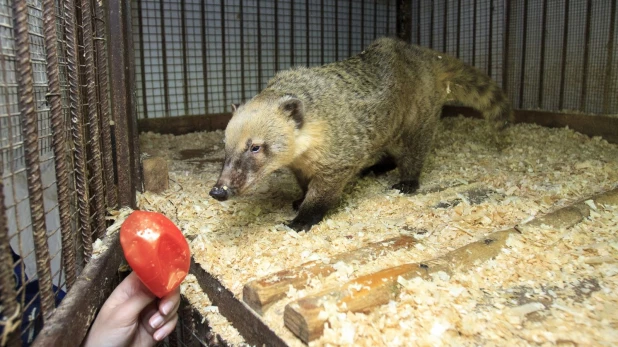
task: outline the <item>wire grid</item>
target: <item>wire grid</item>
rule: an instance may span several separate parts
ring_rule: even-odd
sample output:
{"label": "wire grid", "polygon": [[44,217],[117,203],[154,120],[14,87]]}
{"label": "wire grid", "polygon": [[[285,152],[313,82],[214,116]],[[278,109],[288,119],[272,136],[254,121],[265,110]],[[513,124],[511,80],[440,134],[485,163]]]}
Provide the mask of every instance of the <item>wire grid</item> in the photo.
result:
{"label": "wire grid", "polygon": [[412,43],[428,47],[454,56],[471,65],[475,66],[493,78],[498,84],[502,84],[502,60],[504,13],[503,2],[496,0],[474,0],[470,1],[454,0],[440,0],[432,1],[412,0],[411,5],[412,12],[411,21],[411,31]]}
{"label": "wire grid", "polygon": [[[36,271],[25,167],[23,141],[17,103],[17,89],[15,69],[15,43],[12,30],[12,7],[7,1],[1,1],[0,6],[2,21],[2,47],[3,65],[2,94],[0,117],[2,124],[1,144],[5,195],[5,201],[9,231],[10,244],[13,251],[20,256],[14,264],[19,273],[17,295],[23,312],[29,311],[39,298],[37,294],[30,298],[26,297],[26,288],[36,283]],[[44,191],[44,207],[48,229],[48,241],[52,266],[53,283],[59,287],[63,286],[59,240],[59,220],[57,208],[57,197],[54,201],[55,187],[55,178],[53,153],[51,149],[51,133],[49,109],[46,101],[47,83],[44,43],[42,25],[42,3],[32,0],[29,4],[29,29],[31,60],[33,72],[35,105],[38,122],[41,177]],[[40,313],[35,310],[33,315],[25,318],[28,323],[21,332],[25,335],[29,334]]]}
{"label": "wire grid", "polygon": [[616,45],[615,36],[618,29],[615,1],[590,0],[586,1],[563,0],[559,1],[531,1],[520,0],[510,2],[510,15],[508,55],[509,59],[508,76],[509,93],[516,107],[526,109],[541,109],[555,111],[576,111],[597,114],[618,113],[618,103],[615,96],[618,92],[618,49]]}
{"label": "wire grid", "polygon": [[232,1],[210,0],[202,2],[198,0],[139,0],[132,3],[132,14],[135,49],[136,79],[138,114],[139,118],[149,118],[212,114],[230,112],[231,104],[245,101],[257,94],[277,71],[298,65],[315,66],[343,59],[359,52],[379,36],[394,35],[396,24],[396,1],[345,1],[323,0],[296,1],[272,0],[236,0]]}
{"label": "wire grid", "polygon": [[[9,242],[13,253],[17,299],[20,304],[23,316],[21,330],[22,340],[26,345],[32,342],[41,326],[40,308],[31,221],[20,114],[17,103],[18,95],[12,1],[0,0],[0,43],[2,50],[0,57],[0,163],[4,188],[6,214],[9,233]],[[28,23],[31,61],[33,73],[35,109],[37,116],[41,178],[43,187],[43,198],[48,245],[51,263],[51,273],[57,305],[63,296],[66,289],[62,260],[62,245],[59,216],[54,153],[52,149],[52,132],[49,106],[46,100],[48,85],[45,41],[43,30],[43,5],[41,0],[28,1]],[[65,121],[67,139],[70,139],[68,82],[67,75],[66,44],[63,39],[64,35],[63,7],[60,1],[55,0],[58,62],[62,111]],[[76,217],[76,192],[74,182],[73,170],[69,168],[69,195],[71,199],[72,233],[77,233]],[[82,244],[76,241],[77,255],[81,253]],[[67,142],[67,156],[71,150]],[[77,263],[77,272],[82,267]]]}

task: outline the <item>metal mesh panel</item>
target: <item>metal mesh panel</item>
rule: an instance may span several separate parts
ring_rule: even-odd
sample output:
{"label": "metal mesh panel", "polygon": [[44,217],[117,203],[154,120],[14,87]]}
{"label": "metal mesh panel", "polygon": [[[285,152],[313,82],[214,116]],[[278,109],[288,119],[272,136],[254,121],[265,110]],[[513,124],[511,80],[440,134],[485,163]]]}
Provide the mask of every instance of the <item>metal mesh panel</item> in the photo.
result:
{"label": "metal mesh panel", "polygon": [[138,114],[140,118],[170,117],[182,115],[198,115],[230,112],[230,104],[245,101],[260,91],[276,71],[296,65],[314,66],[342,59],[359,52],[377,37],[394,34],[396,23],[396,1],[339,1],[327,0],[305,1],[279,1],[237,0],[233,1],[161,0],[138,0],[132,7],[134,33]]}
{"label": "metal mesh panel", "polygon": [[[79,177],[74,165],[78,144],[73,141],[71,124],[76,120],[84,121],[85,117],[76,101],[76,88],[70,89],[71,71],[77,72],[76,57],[81,56],[84,46],[68,39],[76,39],[75,30],[65,26],[65,18],[73,26],[75,17],[73,0],[0,0],[0,171],[2,182],[2,248],[7,253],[2,264],[2,286],[15,288],[13,294],[3,291],[2,302],[16,301],[18,312],[7,312],[2,305],[2,332],[15,324],[14,334],[26,345],[30,344],[72,284],[83,265],[81,255],[84,245],[91,246],[93,238],[86,238],[84,243],[74,241],[84,228],[84,223],[78,223],[78,214],[85,214],[88,226],[97,206],[77,206],[77,198],[84,195],[89,187],[75,185]],[[90,164],[81,179],[88,180],[101,175],[103,170],[113,173],[110,159],[104,168],[96,154],[96,147],[101,147],[99,136],[90,136],[88,142],[89,152],[86,158]],[[77,133],[84,134],[95,125],[102,126],[96,112],[87,126],[74,128]],[[102,200],[105,196],[103,183],[89,186]],[[94,107],[109,116],[109,107],[92,100]],[[91,17],[82,28],[95,25]],[[92,30],[86,37],[94,39]],[[108,178],[108,187],[115,183]],[[94,64],[91,60],[83,69]],[[84,102],[86,111],[89,105]]]}
{"label": "metal mesh panel", "polygon": [[412,43],[428,47],[454,56],[469,64],[473,65],[490,75],[497,83],[502,84],[502,60],[504,13],[503,2],[495,0],[476,0],[472,1],[450,0],[426,1],[412,0]]}
{"label": "metal mesh panel", "polygon": [[[522,0],[505,2],[494,0],[477,0],[471,1],[449,0],[425,1],[413,0],[412,5],[412,42],[451,54],[487,73],[507,90],[515,107],[522,109],[539,109],[555,111],[576,111],[601,114],[618,113],[618,103],[614,97],[618,91],[618,63],[615,57],[618,51],[615,39],[617,25],[615,1],[589,0],[534,1]],[[507,79],[503,85],[503,72],[506,72]],[[505,57],[508,66],[502,67]],[[507,45],[503,45],[506,37]]]}
{"label": "metal mesh panel", "polygon": [[516,107],[526,109],[542,109],[558,111],[578,111],[597,114],[618,113],[618,104],[615,97],[618,84],[618,77],[615,72],[618,64],[615,58],[617,51],[614,39],[616,28],[616,1],[575,1],[567,0],[538,2],[521,0],[510,2],[510,15],[508,55],[509,59],[509,92]]}

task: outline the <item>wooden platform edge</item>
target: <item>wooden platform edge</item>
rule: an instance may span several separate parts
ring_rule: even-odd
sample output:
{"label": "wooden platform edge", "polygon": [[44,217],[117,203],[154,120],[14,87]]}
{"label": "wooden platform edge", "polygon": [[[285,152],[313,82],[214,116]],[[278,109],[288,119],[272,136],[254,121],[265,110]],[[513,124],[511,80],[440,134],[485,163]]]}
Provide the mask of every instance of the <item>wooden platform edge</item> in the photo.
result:
{"label": "wooden platform edge", "polygon": [[362,247],[346,252],[335,255],[331,258],[329,263],[325,263],[318,261],[309,261],[293,268],[282,270],[249,282],[243,287],[243,301],[261,315],[271,306],[276,302],[286,296],[286,293],[290,285],[298,290],[305,288],[308,284],[310,277],[325,277],[336,271],[334,264],[340,261],[348,263],[354,261],[363,264],[375,260],[382,252],[388,252],[411,247],[416,243],[416,239],[411,236],[402,235],[397,237],[387,239],[370,243]]}
{"label": "wooden platform edge", "polygon": [[80,346],[88,331],[99,309],[120,281],[118,271],[122,261],[123,255],[119,240],[119,233],[115,233],[102,239],[105,251],[100,256],[92,259],[85,267],[70,290],[39,333],[32,346],[40,347],[61,346]]}
{"label": "wooden platform edge", "polygon": [[190,273],[194,275],[203,291],[207,294],[213,305],[218,307],[219,313],[226,317],[250,345],[263,346],[289,346],[273,330],[269,328],[251,308],[243,302],[237,299],[232,292],[222,285],[220,281],[206,271],[192,258],[191,260]]}
{"label": "wooden platform edge", "polygon": [[[600,136],[611,143],[618,143],[618,118],[604,115],[595,115],[532,110],[514,110],[515,123],[531,123],[547,127],[568,127],[583,134],[590,136]],[[152,132],[162,134],[182,135],[193,132],[204,131],[224,130],[231,117],[231,113],[222,113],[218,114],[141,119],[138,119],[138,132]],[[473,118],[483,118],[477,110],[468,107],[456,106],[445,106],[442,113],[442,117],[451,117],[460,115]]]}
{"label": "wooden platform edge", "polygon": [[504,247],[509,236],[527,229],[546,225],[557,228],[570,228],[589,216],[590,212],[594,205],[586,202],[591,199],[594,204],[603,204],[618,205],[618,188],[613,189],[581,200],[571,205],[556,210],[510,229],[494,232],[485,237],[481,240],[471,243],[437,258],[425,262],[406,264],[397,267],[389,268],[358,278],[347,283],[340,288],[327,290],[289,303],[284,309],[284,323],[287,328],[306,344],[322,335],[327,318],[320,316],[320,312],[324,310],[324,303],[330,303],[336,305],[338,312],[363,312],[384,304],[397,297],[399,293],[398,280],[400,276],[406,281],[416,277],[427,279],[433,274],[442,271],[450,275],[456,270],[465,270],[495,257]]}

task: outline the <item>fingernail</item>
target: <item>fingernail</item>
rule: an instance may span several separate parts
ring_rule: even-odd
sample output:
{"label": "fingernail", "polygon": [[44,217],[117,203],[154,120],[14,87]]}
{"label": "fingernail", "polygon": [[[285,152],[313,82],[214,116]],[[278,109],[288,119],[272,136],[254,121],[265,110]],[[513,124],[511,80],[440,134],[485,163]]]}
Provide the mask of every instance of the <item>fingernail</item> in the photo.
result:
{"label": "fingernail", "polygon": [[165,315],[167,315],[170,313],[174,306],[174,303],[170,301],[166,302],[160,307],[161,312]]}
{"label": "fingernail", "polygon": [[150,323],[150,324],[154,330],[155,329],[158,328],[163,322],[163,318],[161,315],[157,314],[156,314],[151,318]]}
{"label": "fingernail", "polygon": [[160,341],[164,339],[166,335],[164,331],[162,330],[157,330],[153,336],[155,340]]}

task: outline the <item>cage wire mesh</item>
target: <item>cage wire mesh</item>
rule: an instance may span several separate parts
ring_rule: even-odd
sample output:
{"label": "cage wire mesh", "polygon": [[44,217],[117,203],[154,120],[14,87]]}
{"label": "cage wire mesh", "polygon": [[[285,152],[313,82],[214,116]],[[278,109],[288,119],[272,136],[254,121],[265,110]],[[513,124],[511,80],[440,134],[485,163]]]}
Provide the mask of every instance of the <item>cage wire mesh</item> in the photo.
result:
{"label": "cage wire mesh", "polygon": [[[77,31],[74,0],[0,0],[0,161],[3,208],[2,243],[3,256],[2,269],[2,336],[6,337],[13,323],[17,336],[25,346],[30,344],[55,306],[61,301],[90,255],[86,251],[96,237],[101,235],[105,225],[97,215],[101,210],[101,200],[79,205],[78,201],[90,190],[92,195],[105,198],[102,176],[113,178],[114,167],[101,164],[101,137],[91,133],[86,144],[84,137],[94,124],[100,128],[101,120],[96,111],[93,117],[83,118],[88,114],[80,110],[79,88],[86,89],[87,80],[78,80],[78,71],[93,67],[95,62],[85,62],[78,67],[77,57],[83,56],[85,45],[77,41],[81,35]],[[104,40],[104,32],[87,32],[85,39]],[[33,123],[28,121],[30,114],[24,107],[31,96],[33,101]],[[109,114],[108,106],[91,97],[90,103]],[[94,24],[93,17],[80,23],[79,31]],[[79,156],[84,157],[84,170],[79,170],[76,166]],[[98,228],[94,235],[87,230],[92,223]],[[107,178],[107,188],[114,188],[114,182]],[[101,94],[108,93],[93,83]],[[108,198],[108,206],[115,206],[115,202]],[[91,110],[90,104],[85,103],[85,111]],[[101,180],[90,184],[98,176]],[[79,12],[83,20],[83,7]],[[104,44],[98,50],[105,50]],[[97,19],[104,24],[103,18]]]}
{"label": "cage wire mesh", "polygon": [[260,91],[277,71],[298,65],[315,66],[343,59],[359,52],[377,37],[395,35],[397,1],[344,1],[322,0],[311,1],[237,0],[233,1],[163,0],[136,0],[132,4],[133,38],[135,49],[136,92],[138,118],[150,118],[213,114],[229,112],[231,104],[245,101]]}

